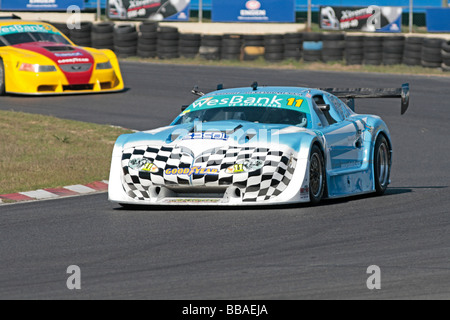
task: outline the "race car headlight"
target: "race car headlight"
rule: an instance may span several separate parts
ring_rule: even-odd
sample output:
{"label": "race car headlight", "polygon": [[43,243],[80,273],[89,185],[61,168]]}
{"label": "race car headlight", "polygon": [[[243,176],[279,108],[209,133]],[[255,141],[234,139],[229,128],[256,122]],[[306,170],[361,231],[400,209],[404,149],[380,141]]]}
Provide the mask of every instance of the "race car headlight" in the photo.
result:
{"label": "race car headlight", "polygon": [[108,61],[104,63],[98,63],[96,67],[97,70],[101,70],[112,69],[112,65],[111,65],[110,61]]}
{"label": "race car headlight", "polygon": [[264,161],[260,160],[255,160],[251,159],[253,160],[245,160],[237,163],[230,167],[226,168],[226,173],[231,174],[250,172],[256,171],[260,169],[264,166]]}
{"label": "race car headlight", "polygon": [[56,72],[57,70],[55,66],[49,65],[30,64],[26,63],[22,63],[19,69],[21,71],[25,71],[37,73],[44,72]]}

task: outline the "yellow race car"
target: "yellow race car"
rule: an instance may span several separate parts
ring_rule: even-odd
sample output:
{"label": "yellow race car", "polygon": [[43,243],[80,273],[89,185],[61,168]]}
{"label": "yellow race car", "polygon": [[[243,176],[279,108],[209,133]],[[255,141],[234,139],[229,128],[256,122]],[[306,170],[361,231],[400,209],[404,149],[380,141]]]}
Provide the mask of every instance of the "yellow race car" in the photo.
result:
{"label": "yellow race car", "polygon": [[52,25],[46,23],[15,20],[0,20],[0,95],[6,93],[26,95],[43,95],[85,93],[117,92],[125,89],[117,57],[111,50],[101,50],[77,46]]}

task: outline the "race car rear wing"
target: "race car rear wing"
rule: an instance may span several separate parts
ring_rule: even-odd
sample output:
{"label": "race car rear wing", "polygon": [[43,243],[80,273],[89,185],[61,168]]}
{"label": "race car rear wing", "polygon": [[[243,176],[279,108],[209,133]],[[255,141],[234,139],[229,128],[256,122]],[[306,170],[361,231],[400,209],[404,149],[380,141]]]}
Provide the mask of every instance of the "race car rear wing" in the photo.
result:
{"label": "race car rear wing", "polygon": [[357,98],[401,98],[401,115],[405,114],[409,106],[409,84],[402,84],[402,88],[383,88],[385,89],[377,88],[347,88],[343,89],[339,88],[324,88],[318,89],[330,93],[341,99],[345,99],[348,106],[355,112],[355,105],[354,100]]}

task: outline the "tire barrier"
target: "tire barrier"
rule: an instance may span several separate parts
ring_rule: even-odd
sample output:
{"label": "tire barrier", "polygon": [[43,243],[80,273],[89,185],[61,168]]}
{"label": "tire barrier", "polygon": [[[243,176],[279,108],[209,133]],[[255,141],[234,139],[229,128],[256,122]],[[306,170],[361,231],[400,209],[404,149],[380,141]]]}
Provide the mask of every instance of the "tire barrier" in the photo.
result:
{"label": "tire barrier", "polygon": [[241,58],[242,42],[243,40],[242,35],[234,34],[226,34],[223,36],[222,43],[221,60],[240,60]]}
{"label": "tire barrier", "polygon": [[177,28],[171,27],[159,27],[157,33],[157,57],[160,59],[174,59],[180,57],[179,52],[179,41],[180,35]]}
{"label": "tire barrier", "polygon": [[450,41],[446,41],[442,43],[442,49],[441,53],[443,61],[442,65],[441,66],[444,71],[450,71]]}
{"label": "tire barrier", "polygon": [[206,60],[212,60],[217,61],[221,59],[221,53],[223,37],[219,35],[203,35],[201,39],[201,45],[199,49],[199,53],[200,57]]}
{"label": "tire barrier", "polygon": [[264,36],[262,35],[244,35],[243,38],[243,47],[242,60],[245,61],[252,61],[256,60],[261,57],[263,57],[265,53],[264,42]]}
{"label": "tire barrier", "polygon": [[284,34],[284,59],[292,59],[298,61],[303,58],[303,34],[301,33],[286,33],[288,34]]}
{"label": "tire barrier", "polygon": [[404,53],[403,58],[403,64],[410,66],[421,66],[422,49],[423,43],[424,38],[418,37],[408,37],[405,41]]}
{"label": "tire barrier", "polygon": [[279,62],[283,60],[284,58],[284,39],[283,35],[279,34],[270,34],[265,36],[264,37],[264,57],[266,61],[273,62]]}
{"label": "tire barrier", "polygon": [[303,60],[306,62],[318,62],[322,61],[322,53],[323,47],[322,34],[320,33],[309,32],[303,34]]}
{"label": "tire barrier", "polygon": [[157,34],[158,27],[158,23],[152,22],[142,22],[139,27],[139,35],[137,43],[137,56],[143,58],[155,58],[157,55],[157,44],[158,32]]}
{"label": "tire barrier", "polygon": [[443,61],[442,52],[442,48],[444,41],[443,39],[435,38],[425,38],[423,42],[421,58],[421,66],[428,68],[441,68]]}
{"label": "tire barrier", "polygon": [[405,41],[405,36],[388,36],[383,39],[383,65],[395,65],[402,64],[404,51]]}
{"label": "tire barrier", "polygon": [[365,37],[363,36],[347,35],[345,38],[345,54],[346,64],[349,65],[359,65],[363,64],[364,58],[364,41]]}
{"label": "tire barrier", "polygon": [[363,53],[364,59],[363,63],[366,65],[380,66],[383,62],[383,37],[375,36],[371,37],[364,37],[363,42]]}
{"label": "tire barrier", "polygon": [[323,42],[322,57],[322,61],[327,62],[331,62],[344,61],[345,44],[346,46],[345,39],[345,35],[342,33],[331,33],[329,34],[323,34],[322,38]]}
{"label": "tire barrier", "polygon": [[124,24],[116,25],[112,22],[105,22],[94,24],[87,22],[82,22],[79,29],[70,30],[65,23],[51,23],[73,41],[76,45],[89,46],[100,49],[111,49],[121,58],[136,56],[144,58],[174,59],[180,57],[192,59],[198,57],[208,60],[230,60],[251,61],[263,58],[269,62],[280,62],[284,60],[291,60],[309,62],[344,62],[348,65],[371,65],[375,66],[403,64],[409,66],[420,66],[428,68],[440,68],[445,71],[450,71],[450,42],[443,39],[415,36],[406,37],[402,35],[360,35],[337,33],[323,33],[315,32],[257,35],[239,34],[205,35],[189,33],[183,34],[173,27],[159,26],[157,22],[146,21],[141,23],[137,31],[134,24]]}
{"label": "tire barrier", "polygon": [[107,49],[114,50],[114,23],[110,22],[106,22],[102,23],[96,24],[92,26],[91,41],[93,47],[100,49]]}
{"label": "tire barrier", "polygon": [[189,33],[185,34],[180,34],[179,46],[179,50],[180,56],[184,58],[188,58],[192,59],[197,57],[199,53],[199,51],[201,44],[201,34],[194,34]]}
{"label": "tire barrier", "polygon": [[80,46],[90,47],[92,44],[91,42],[92,24],[91,22],[81,22],[80,24],[80,28],[78,29],[73,29],[69,31],[69,38],[76,44]]}
{"label": "tire barrier", "polygon": [[136,30],[136,26],[132,24],[122,24],[124,25],[119,25],[114,28],[114,50],[120,58],[124,58],[138,55],[137,54],[137,49],[138,33]]}

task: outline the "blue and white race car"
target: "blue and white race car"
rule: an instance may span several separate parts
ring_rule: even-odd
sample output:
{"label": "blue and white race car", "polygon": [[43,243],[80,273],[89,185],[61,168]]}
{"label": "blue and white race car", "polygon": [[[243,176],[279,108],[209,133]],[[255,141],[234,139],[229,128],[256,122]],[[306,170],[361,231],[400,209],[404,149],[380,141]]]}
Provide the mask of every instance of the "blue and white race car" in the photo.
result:
{"label": "blue and white race car", "polygon": [[409,86],[387,89],[319,89],[288,87],[260,87],[255,82],[250,88],[223,89],[219,84],[218,90],[207,94],[193,90],[200,98],[187,107],[182,107],[182,113],[168,126],[153,130],[120,136],[115,145],[112,158],[109,186],[109,199],[124,206],[131,205],[266,205],[308,202],[316,204],[325,198],[336,198],[368,193],[383,194],[389,184],[393,149],[388,128],[380,117],[372,115],[359,115],[354,112],[354,98],[401,98],[403,115],[409,106]]}

